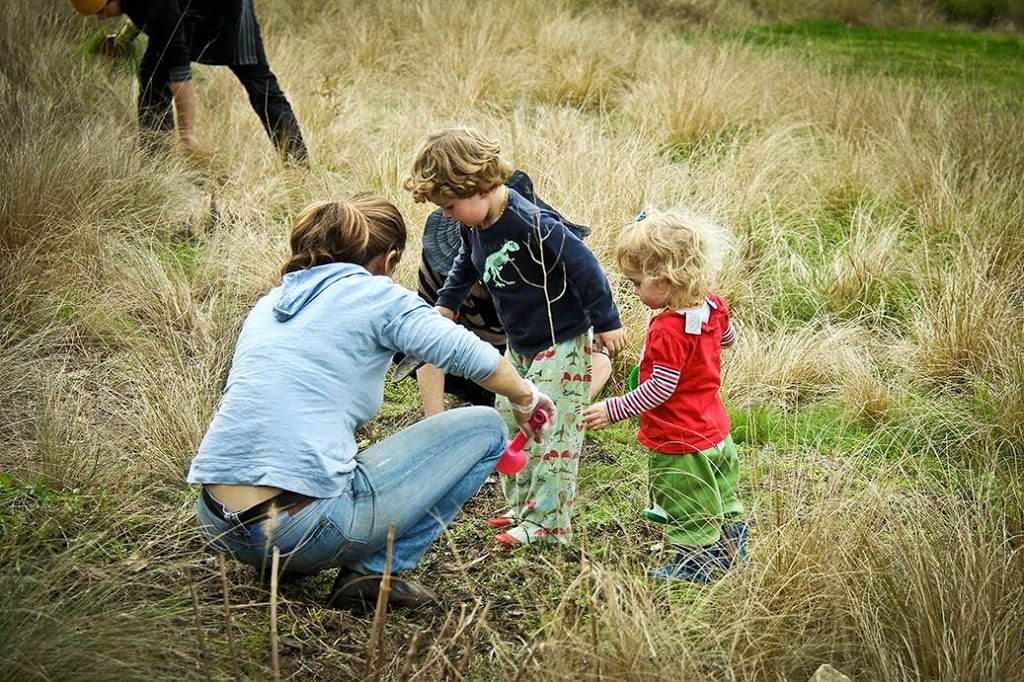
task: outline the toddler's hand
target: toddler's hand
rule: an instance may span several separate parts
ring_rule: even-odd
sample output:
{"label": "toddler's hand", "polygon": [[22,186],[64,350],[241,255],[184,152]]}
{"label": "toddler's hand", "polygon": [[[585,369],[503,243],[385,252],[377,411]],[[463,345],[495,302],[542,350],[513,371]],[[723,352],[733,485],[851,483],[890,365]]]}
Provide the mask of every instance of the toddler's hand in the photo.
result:
{"label": "toddler's hand", "polygon": [[588,430],[600,430],[610,425],[610,423],[604,401],[590,405],[583,411],[583,420],[585,425]]}
{"label": "toddler's hand", "polygon": [[614,358],[618,353],[625,349],[627,338],[624,328],[619,328],[611,331],[595,334],[594,339],[595,350],[606,350],[610,358]]}
{"label": "toddler's hand", "polygon": [[455,315],[454,311],[442,306],[435,306],[434,309],[447,319],[452,320],[454,319]]}

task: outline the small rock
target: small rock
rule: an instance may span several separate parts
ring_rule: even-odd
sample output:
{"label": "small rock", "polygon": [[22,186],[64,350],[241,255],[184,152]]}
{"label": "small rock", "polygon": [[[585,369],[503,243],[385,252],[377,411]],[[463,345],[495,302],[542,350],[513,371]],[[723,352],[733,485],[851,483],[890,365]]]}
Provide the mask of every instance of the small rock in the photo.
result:
{"label": "small rock", "polygon": [[816,671],[808,682],[851,682],[850,678],[828,664],[822,664]]}
{"label": "small rock", "polygon": [[292,637],[284,636],[279,639],[281,647],[287,649],[295,650],[301,652],[304,648],[304,643]]}

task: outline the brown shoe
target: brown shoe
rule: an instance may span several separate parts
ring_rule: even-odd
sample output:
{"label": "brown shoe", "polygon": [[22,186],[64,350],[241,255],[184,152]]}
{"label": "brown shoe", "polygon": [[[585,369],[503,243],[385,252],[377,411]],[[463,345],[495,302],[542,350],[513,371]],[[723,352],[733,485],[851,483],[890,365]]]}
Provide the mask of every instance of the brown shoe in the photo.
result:
{"label": "brown shoe", "polygon": [[[336,578],[328,604],[335,607],[352,608],[372,612],[376,607],[383,576],[378,574],[370,574],[351,568],[343,567]],[[389,606],[414,608],[438,602],[439,596],[427,587],[391,575],[390,583]]]}

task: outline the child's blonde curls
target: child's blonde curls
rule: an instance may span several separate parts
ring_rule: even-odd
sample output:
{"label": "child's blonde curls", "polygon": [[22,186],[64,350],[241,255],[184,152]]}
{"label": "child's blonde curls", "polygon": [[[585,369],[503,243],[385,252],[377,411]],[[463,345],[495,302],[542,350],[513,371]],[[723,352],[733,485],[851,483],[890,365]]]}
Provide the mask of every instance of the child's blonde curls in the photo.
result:
{"label": "child's blonde curls", "polygon": [[616,256],[620,270],[653,278],[664,278],[676,292],[673,303],[682,306],[690,306],[702,300],[714,288],[718,271],[731,244],[731,236],[726,230],[706,217],[678,209],[640,214],[641,218],[625,227],[620,234],[616,246]]}

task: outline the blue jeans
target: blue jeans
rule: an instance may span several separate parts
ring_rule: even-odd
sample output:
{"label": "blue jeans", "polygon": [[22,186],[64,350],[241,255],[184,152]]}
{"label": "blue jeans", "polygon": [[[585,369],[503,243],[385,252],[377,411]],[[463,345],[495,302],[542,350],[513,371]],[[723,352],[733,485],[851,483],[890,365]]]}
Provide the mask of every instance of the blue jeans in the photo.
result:
{"label": "blue jeans", "polygon": [[470,407],[450,410],[417,423],[358,453],[350,488],[340,496],[316,500],[293,513],[282,511],[276,516],[242,525],[222,520],[212,513],[200,497],[196,505],[200,526],[217,548],[269,575],[274,546],[280,550],[280,570],[309,575],[328,568],[346,566],[378,574],[384,572],[389,524],[396,525],[391,570],[396,572],[415,568],[433,541],[441,534],[467,499],[477,492],[494,468],[508,441],[507,427],[494,408]]}

